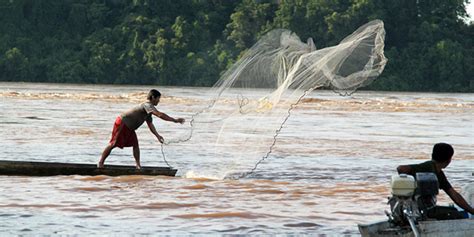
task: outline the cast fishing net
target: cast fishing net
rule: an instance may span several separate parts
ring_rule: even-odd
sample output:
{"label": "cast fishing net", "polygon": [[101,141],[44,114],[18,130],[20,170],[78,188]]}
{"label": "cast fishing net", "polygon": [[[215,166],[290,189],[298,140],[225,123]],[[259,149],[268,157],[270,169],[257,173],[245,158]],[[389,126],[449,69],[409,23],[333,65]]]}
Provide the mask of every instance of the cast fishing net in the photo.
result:
{"label": "cast fishing net", "polygon": [[202,104],[188,120],[190,124],[189,130],[168,139],[162,148],[163,154],[172,154],[174,165],[180,167],[192,163],[199,163],[199,168],[191,168],[196,175],[211,176],[221,178],[231,174],[240,173],[242,177],[254,171],[260,163],[268,157],[272,150],[279,132],[291,113],[292,109],[311,91],[319,87],[329,88],[341,94],[351,94],[357,89],[367,85],[381,74],[387,61],[383,53],[385,33],[382,20],[375,20],[364,25],[341,41],[338,45],[317,50],[311,38],[305,43],[294,33],[288,30],[278,29],[271,31],[265,35],[236,62],[220,79],[208,93],[210,100]]}

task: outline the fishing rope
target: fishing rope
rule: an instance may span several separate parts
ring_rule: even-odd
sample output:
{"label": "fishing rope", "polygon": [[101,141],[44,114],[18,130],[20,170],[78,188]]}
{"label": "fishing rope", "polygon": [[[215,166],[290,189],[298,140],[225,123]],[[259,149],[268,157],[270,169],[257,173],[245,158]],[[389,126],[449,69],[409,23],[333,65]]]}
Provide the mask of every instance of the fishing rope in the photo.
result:
{"label": "fishing rope", "polygon": [[192,137],[194,129],[194,123],[195,117],[207,110],[211,108],[216,103],[217,99],[214,99],[208,106],[201,110],[202,111],[197,112],[191,116],[190,125],[191,130],[190,131],[188,137],[184,138],[185,139],[180,139],[173,141],[165,141],[160,145],[161,147],[161,151],[162,157],[164,161],[169,168],[173,168],[172,167],[168,162],[164,151],[164,145],[169,145],[174,143],[178,143],[185,142],[189,141]]}
{"label": "fishing rope", "polygon": [[194,128],[193,124],[194,122],[194,117],[201,113],[206,109],[210,108],[210,106],[199,112],[192,115],[190,122],[190,126],[191,128],[190,132],[187,138],[183,139],[179,139],[175,141],[168,141],[170,142],[165,141],[162,143],[161,144],[161,151],[162,157],[167,166],[171,168],[173,167],[167,162],[166,157],[164,150],[164,145],[169,145],[173,143],[177,143],[189,141],[191,139]]}

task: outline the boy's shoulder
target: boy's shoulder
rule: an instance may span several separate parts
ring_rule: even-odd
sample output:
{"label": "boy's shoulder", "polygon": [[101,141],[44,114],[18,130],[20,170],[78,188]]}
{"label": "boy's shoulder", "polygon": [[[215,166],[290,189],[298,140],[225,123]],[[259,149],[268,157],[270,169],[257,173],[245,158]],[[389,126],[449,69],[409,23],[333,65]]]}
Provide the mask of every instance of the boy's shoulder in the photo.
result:
{"label": "boy's shoulder", "polygon": [[157,111],[156,107],[150,102],[148,101],[149,102],[145,102],[139,105],[146,111],[148,112],[146,113],[149,113],[153,111]]}

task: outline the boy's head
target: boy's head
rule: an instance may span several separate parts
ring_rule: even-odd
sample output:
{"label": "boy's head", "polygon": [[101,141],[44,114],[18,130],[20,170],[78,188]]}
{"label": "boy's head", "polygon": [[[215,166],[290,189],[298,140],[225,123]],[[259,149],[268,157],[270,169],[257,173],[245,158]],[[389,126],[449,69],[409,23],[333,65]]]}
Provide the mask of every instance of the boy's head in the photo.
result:
{"label": "boy's head", "polygon": [[446,143],[438,143],[434,145],[432,155],[432,160],[433,160],[439,163],[445,163],[449,164],[454,153],[454,150],[452,146]]}
{"label": "boy's head", "polygon": [[153,90],[150,90],[147,96],[148,101],[152,102],[155,106],[156,105],[159,103],[161,97],[161,93],[157,90],[155,89],[151,89]]}

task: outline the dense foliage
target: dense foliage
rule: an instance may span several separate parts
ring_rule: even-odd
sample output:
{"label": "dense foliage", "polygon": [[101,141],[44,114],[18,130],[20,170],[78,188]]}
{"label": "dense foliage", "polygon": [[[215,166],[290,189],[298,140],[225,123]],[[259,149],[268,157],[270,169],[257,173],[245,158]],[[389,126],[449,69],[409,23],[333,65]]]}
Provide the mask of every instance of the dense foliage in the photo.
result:
{"label": "dense foliage", "polygon": [[464,21],[466,0],[259,0],[242,0],[238,1],[220,0],[0,0],[0,81],[13,81],[88,83],[143,84],[211,86],[230,65],[265,32],[275,28],[286,28],[296,32],[304,41],[311,36],[318,48],[334,45],[361,25],[373,19],[384,20],[387,33],[385,51],[389,62],[383,75],[369,89],[424,91],[474,91],[474,26]]}

